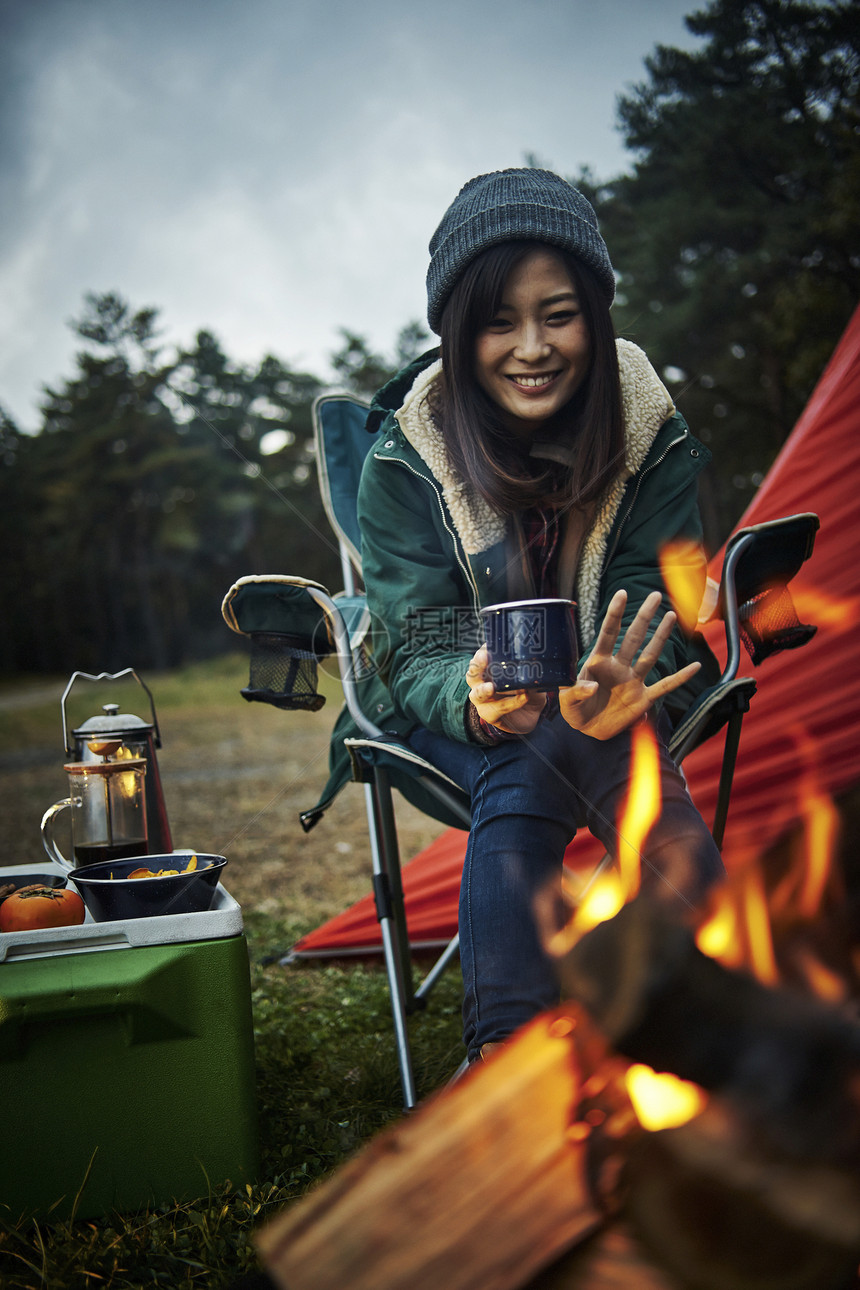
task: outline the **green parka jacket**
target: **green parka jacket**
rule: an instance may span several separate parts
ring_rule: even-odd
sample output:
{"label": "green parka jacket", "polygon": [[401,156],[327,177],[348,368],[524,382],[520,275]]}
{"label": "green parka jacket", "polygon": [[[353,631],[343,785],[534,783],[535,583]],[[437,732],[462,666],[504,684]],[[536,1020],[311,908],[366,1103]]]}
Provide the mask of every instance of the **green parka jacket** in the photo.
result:
{"label": "green parka jacket", "polygon": [[[518,524],[499,516],[455,474],[425,400],[441,367],[435,350],[404,369],[377,394],[368,417],[368,431],[377,435],[364,464],[358,499],[364,581],[373,624],[374,674],[360,686],[362,707],[378,727],[402,735],[419,725],[455,740],[468,741],[466,669],[477,644],[476,612],[483,606],[534,594],[520,544]],[[612,595],[621,587],[628,592],[627,624],[650,591],[660,589],[671,608],[657,553],[671,543],[700,599],[707,579],[696,480],[711,455],[692,435],[643,351],[628,341],[617,341],[626,441],[624,464],[590,516],[586,529],[562,538],[558,594],[577,601],[577,625],[582,659],[589,653]],[[716,662],[702,639],[676,626],[651,676],[667,675],[696,658],[704,665],[692,682],[669,697],[675,710],[684,711],[698,693],[717,678]],[[336,722],[331,751],[331,776],[319,808],[323,809],[351,774],[343,740],[358,733],[345,710]]]}

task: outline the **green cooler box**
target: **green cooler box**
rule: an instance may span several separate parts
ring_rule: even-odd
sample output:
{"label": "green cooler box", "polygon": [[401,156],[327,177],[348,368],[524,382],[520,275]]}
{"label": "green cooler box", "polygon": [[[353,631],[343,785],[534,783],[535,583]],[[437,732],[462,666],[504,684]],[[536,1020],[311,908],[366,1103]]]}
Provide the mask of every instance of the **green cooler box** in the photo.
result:
{"label": "green cooler box", "polygon": [[[0,934],[0,1086],[8,1126],[0,1162],[0,1205],[5,1216],[97,1217],[112,1209],[127,1210],[206,1195],[209,1188],[228,1180],[239,1189],[258,1175],[258,1144],[249,964],[240,906],[220,885],[211,911],[99,923],[89,920],[77,927]],[[0,882],[27,874],[27,867],[0,869]],[[62,872],[47,863],[37,873]]]}

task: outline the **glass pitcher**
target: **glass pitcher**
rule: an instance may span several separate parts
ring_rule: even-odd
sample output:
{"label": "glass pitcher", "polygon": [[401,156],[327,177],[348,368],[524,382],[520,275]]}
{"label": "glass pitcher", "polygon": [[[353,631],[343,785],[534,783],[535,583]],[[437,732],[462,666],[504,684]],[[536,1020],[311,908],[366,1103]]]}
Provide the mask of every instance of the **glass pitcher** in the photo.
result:
{"label": "glass pitcher", "polygon": [[[71,763],[64,766],[69,779],[69,797],[50,807],[43,818],[41,826],[43,843],[49,856],[67,869],[107,860],[146,855],[148,846],[144,788],[146,765],[145,759],[126,759],[117,761]],[[54,837],[54,827],[57,815],[67,808],[70,812],[74,864],[62,855]]]}

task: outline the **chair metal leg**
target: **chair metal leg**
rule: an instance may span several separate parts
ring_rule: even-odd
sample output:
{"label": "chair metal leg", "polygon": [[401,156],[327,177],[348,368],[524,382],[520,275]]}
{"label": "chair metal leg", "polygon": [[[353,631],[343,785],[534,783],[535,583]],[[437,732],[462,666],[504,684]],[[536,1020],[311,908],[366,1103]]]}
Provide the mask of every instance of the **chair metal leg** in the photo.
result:
{"label": "chair metal leg", "polygon": [[736,712],[730,717],[727,726],[724,749],[712,835],[718,848],[722,848],[741,731],[745,709]]}
{"label": "chair metal leg", "polygon": [[459,935],[455,935],[427,973],[420,985],[415,991],[415,1000],[417,1005],[422,1005],[433,988],[454,959],[459,953]]}
{"label": "chair metal leg", "polygon": [[377,821],[377,834],[381,844],[381,859],[386,877],[392,921],[395,930],[400,962],[403,968],[405,1005],[408,1013],[415,1009],[415,1000],[411,967],[411,954],[405,908],[399,848],[391,784],[387,769],[380,766],[374,769],[374,789],[375,817]]}
{"label": "chair metal leg", "polygon": [[446,1086],[449,1087],[458,1082],[467,1073],[470,1068],[469,1058],[465,1058],[454,1073],[449,1079]]}
{"label": "chair metal leg", "polygon": [[[377,771],[373,783],[364,785],[373,870],[373,882],[377,916],[380,926],[391,1003],[398,1063],[405,1108],[410,1109],[417,1102],[407,1024],[407,1014],[413,1003],[412,973],[407,941],[405,954],[398,923],[403,921],[403,900],[395,836],[393,829],[390,789],[383,771],[380,785]],[[395,845],[395,855],[390,852],[392,837]],[[396,878],[392,884],[392,869]]]}

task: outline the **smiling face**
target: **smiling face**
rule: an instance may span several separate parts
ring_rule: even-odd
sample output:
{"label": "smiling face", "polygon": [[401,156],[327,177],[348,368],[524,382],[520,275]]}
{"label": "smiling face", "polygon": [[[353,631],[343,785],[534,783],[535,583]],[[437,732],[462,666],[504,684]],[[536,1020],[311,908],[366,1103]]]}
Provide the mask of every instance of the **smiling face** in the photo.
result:
{"label": "smiling face", "polygon": [[507,425],[517,436],[532,441],[538,430],[573,398],[588,374],[591,358],[591,342],[573,282],[562,261],[549,250],[538,248],[527,253],[512,269],[504,285],[501,303],[492,319],[478,332],[475,344],[475,376],[482,389],[503,412]]}

